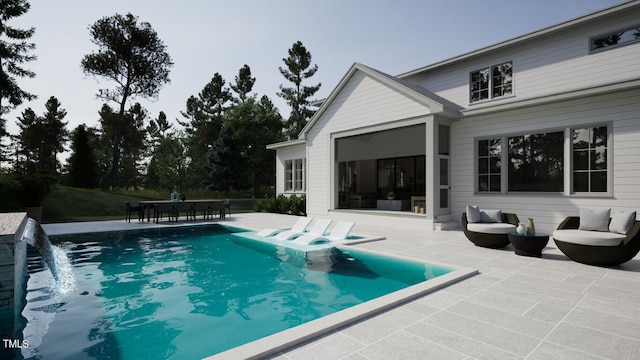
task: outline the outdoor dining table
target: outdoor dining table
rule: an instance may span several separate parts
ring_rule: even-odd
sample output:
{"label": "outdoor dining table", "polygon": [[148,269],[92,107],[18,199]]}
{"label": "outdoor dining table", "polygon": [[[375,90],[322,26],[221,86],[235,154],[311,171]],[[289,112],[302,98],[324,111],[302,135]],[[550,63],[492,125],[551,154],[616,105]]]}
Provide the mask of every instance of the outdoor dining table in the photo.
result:
{"label": "outdoor dining table", "polygon": [[220,211],[220,216],[224,218],[225,216],[225,200],[215,199],[193,199],[191,200],[182,200],[178,201],[168,200],[145,200],[139,202],[139,206],[143,206],[143,213],[146,209],[147,217],[147,221],[150,222],[151,210],[154,209],[154,212],[157,206],[162,205],[174,205],[185,204],[189,205],[194,206],[202,204],[208,204],[210,209]]}

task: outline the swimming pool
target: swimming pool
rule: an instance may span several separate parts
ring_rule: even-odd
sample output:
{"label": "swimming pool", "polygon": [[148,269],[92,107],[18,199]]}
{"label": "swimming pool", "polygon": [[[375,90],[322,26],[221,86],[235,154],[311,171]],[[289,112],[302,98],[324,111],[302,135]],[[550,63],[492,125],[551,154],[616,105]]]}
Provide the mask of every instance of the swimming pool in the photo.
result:
{"label": "swimming pool", "polygon": [[31,346],[23,351],[24,358],[108,358],[129,359],[200,358],[216,354],[288,329],[308,326],[321,320],[385,297],[424,283],[424,279],[450,273],[452,269],[427,265],[412,261],[398,261],[355,249],[331,248],[309,253],[235,236],[244,229],[213,225],[173,229],[65,236],[57,236],[51,239],[66,251],[72,263],[76,287],[64,294],[47,285],[51,278],[35,254],[29,259],[30,277],[28,284],[27,305],[23,313],[29,321],[24,332]]}

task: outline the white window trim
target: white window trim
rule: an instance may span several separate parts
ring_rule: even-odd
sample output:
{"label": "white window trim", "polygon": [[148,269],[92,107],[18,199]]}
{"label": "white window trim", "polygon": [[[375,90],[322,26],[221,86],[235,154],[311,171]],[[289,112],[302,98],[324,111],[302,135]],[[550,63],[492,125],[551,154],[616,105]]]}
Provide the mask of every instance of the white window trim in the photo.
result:
{"label": "white window trim", "polygon": [[[478,68],[469,72],[468,77],[468,101],[469,105],[473,105],[478,104],[489,102],[496,100],[501,100],[506,98],[515,97],[515,74],[513,60],[508,60],[510,61],[505,61]],[[511,64],[511,74],[512,78],[511,83],[511,92],[510,94],[494,97],[493,94],[493,67],[504,64],[509,63]],[[488,80],[489,84],[488,89],[488,98],[474,101],[472,99],[472,93],[471,89],[473,72],[474,73],[481,71],[487,69],[488,71]]]}
{"label": "white window trim", "polygon": [[[294,159],[286,159],[284,162],[284,193],[291,194],[301,194],[306,192],[306,158],[296,158]],[[301,169],[300,173],[297,171],[298,167],[295,165],[301,164]],[[301,189],[297,189],[298,184],[300,184]]]}
{"label": "white window trim", "polygon": [[[613,197],[613,126],[611,122],[600,122],[596,123],[570,125],[560,128],[530,130],[524,133],[502,134],[497,134],[493,136],[485,136],[474,138],[473,157],[474,155],[473,189],[474,195],[486,196],[505,195],[523,195],[542,196],[559,195],[569,197],[608,198]],[[558,192],[508,191],[508,168],[506,165],[508,161],[508,151],[506,151],[509,137],[526,134],[556,132],[562,130],[565,135],[564,150],[564,192]],[[573,146],[571,136],[572,129],[583,128],[601,127],[602,125],[607,127],[607,192],[573,192]],[[500,138],[502,144],[501,153],[501,191],[478,191],[478,142],[484,140],[495,139]]]}

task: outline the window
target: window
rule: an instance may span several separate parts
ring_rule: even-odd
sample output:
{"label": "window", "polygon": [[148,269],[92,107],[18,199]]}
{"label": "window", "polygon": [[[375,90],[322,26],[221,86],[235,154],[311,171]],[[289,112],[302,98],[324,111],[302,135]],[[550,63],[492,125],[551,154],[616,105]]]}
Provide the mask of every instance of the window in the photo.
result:
{"label": "window", "polygon": [[590,50],[593,51],[615,47],[633,42],[640,41],[640,26],[639,26],[607,34],[603,36],[596,37],[591,39],[590,44]]}
{"label": "window", "polygon": [[564,188],[564,131],[508,137],[508,191],[556,192],[562,192]]}
{"label": "window", "polygon": [[511,95],[513,91],[512,61],[500,64],[478,70],[471,73],[470,84],[470,102],[474,102],[501,97],[507,95]]}
{"label": "window", "polygon": [[305,191],[305,164],[304,159],[295,159],[291,160],[285,160],[285,174],[284,178],[285,182],[285,192],[301,192]]}
{"label": "window", "polygon": [[590,128],[572,129],[572,145],[573,165],[572,172],[573,192],[607,192],[607,180],[608,176],[607,169],[607,126],[599,126]]}
{"label": "window", "polygon": [[477,175],[478,173],[477,192],[501,192],[501,139],[497,139],[488,139],[478,141],[478,168]]}

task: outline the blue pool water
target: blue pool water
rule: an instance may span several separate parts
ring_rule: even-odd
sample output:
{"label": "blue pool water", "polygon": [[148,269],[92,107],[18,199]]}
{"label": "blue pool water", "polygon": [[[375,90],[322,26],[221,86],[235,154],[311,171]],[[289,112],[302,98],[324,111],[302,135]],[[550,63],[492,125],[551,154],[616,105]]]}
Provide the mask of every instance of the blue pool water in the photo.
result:
{"label": "blue pool water", "polygon": [[66,252],[73,268],[74,288],[60,289],[36,252],[30,252],[27,304],[23,314],[28,321],[24,334],[30,346],[21,353],[27,359],[171,359],[202,358],[304,323],[446,273],[451,270],[412,262],[402,262],[351,249],[346,250],[333,248],[307,253],[232,235],[240,229],[215,225],[175,229],[52,237],[52,242]]}

